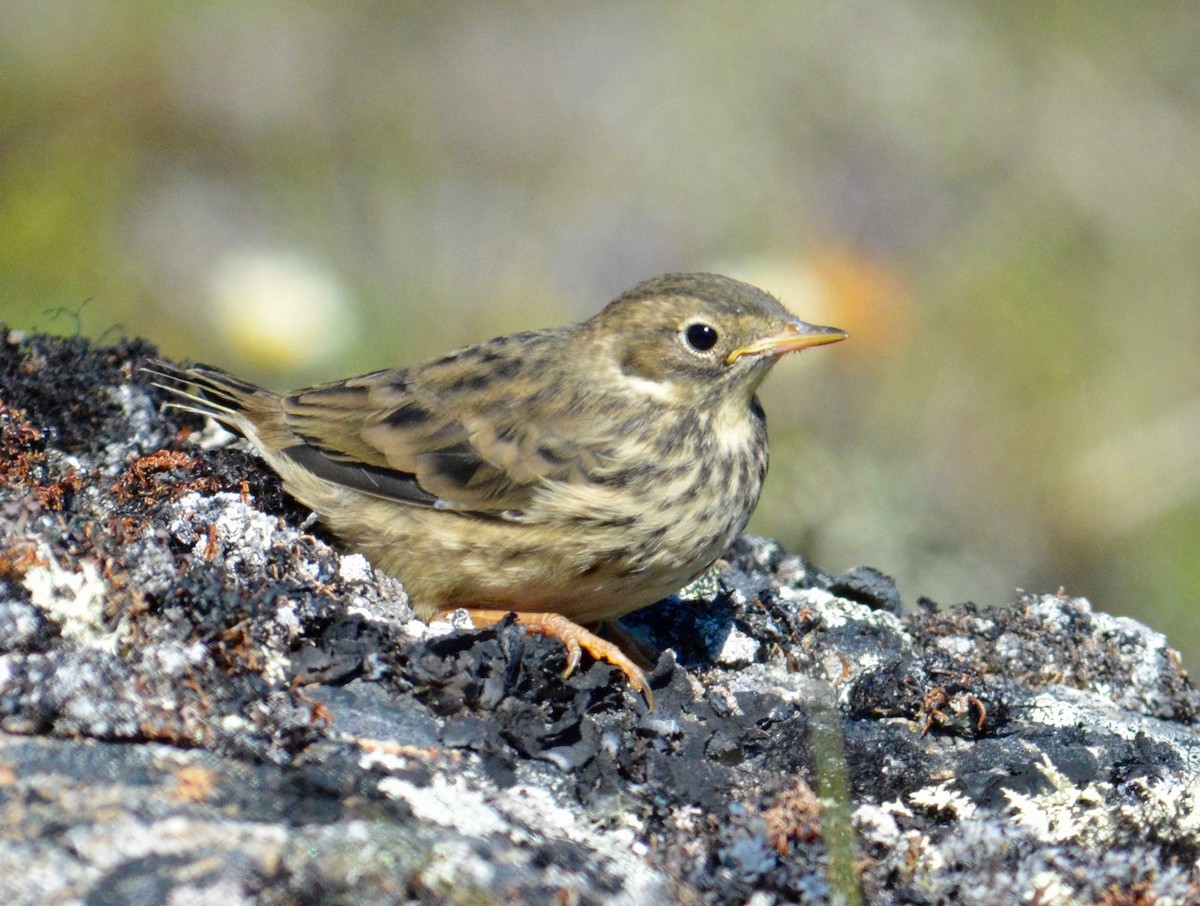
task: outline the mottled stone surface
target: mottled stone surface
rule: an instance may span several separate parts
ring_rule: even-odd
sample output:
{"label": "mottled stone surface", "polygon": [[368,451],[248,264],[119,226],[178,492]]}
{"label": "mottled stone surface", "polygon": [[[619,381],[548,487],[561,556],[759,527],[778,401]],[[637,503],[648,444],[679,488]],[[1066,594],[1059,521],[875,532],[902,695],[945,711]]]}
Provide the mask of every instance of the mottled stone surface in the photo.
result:
{"label": "mottled stone surface", "polygon": [[158,412],[159,396],[135,372],[152,349],[136,342],[95,349],[82,340],[0,335],[0,903],[582,902],[825,902],[857,880],[870,903],[1179,903],[1200,901],[1200,740],[1196,694],[1161,634],[1072,598],[1032,594],[1001,610],[961,605],[902,614],[887,577],[865,567],[834,579],[763,539],[741,538],[718,570],[682,594],[625,621],[633,634],[664,653],[651,678],[659,704],[652,713],[608,666],[592,664],[564,681],[562,646],[506,625],[483,631],[414,621],[400,585],[334,544],[239,445],[205,449],[184,432],[202,425]]}

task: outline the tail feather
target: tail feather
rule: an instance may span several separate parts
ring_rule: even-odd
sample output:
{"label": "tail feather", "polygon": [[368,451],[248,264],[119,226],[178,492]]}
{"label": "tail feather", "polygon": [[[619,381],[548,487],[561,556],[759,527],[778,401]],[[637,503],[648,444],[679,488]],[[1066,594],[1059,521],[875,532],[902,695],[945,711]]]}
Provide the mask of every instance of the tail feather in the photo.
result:
{"label": "tail feather", "polygon": [[164,407],[210,417],[243,434],[256,421],[256,417],[278,408],[276,395],[253,384],[233,376],[215,367],[203,364],[182,366],[163,360],[153,360],[139,370],[152,377],[151,384],[173,395]]}

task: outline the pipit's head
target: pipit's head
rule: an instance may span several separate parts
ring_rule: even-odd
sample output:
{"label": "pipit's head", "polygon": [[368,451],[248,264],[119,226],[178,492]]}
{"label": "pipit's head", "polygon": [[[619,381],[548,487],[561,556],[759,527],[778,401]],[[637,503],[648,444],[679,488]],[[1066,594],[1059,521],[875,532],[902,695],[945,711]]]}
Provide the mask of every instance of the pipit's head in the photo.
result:
{"label": "pipit's head", "polygon": [[715,274],[668,274],[646,281],[622,295],[581,327],[591,335],[619,385],[669,404],[699,407],[715,399],[748,402],[768,371],[784,354],[845,339],[849,334],[836,328],[810,325],[795,318],[771,295],[746,283]]}

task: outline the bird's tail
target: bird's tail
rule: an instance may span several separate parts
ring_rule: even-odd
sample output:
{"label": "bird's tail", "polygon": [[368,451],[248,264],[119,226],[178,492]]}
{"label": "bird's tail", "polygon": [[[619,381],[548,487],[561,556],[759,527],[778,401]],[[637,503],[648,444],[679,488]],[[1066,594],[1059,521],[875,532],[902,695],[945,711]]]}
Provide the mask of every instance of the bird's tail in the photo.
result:
{"label": "bird's tail", "polygon": [[229,374],[223,370],[204,364],[179,365],[163,360],[152,360],[140,370],[150,376],[152,385],[170,393],[172,397],[166,404],[167,408],[196,413],[213,419],[253,440],[257,440],[264,427],[280,421],[280,395]]}

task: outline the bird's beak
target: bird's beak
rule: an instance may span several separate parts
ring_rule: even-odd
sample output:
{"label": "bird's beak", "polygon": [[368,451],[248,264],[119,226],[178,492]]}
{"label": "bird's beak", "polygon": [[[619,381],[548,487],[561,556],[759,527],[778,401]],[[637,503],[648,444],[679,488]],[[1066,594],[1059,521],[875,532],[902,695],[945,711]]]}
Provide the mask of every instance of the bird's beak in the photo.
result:
{"label": "bird's beak", "polygon": [[832,327],[813,325],[798,321],[792,321],[782,331],[733,350],[724,363],[731,366],[739,357],[750,355],[767,355],[776,357],[795,351],[810,347],[838,342],[847,338],[849,334],[842,330]]}

